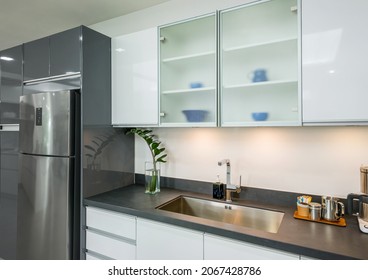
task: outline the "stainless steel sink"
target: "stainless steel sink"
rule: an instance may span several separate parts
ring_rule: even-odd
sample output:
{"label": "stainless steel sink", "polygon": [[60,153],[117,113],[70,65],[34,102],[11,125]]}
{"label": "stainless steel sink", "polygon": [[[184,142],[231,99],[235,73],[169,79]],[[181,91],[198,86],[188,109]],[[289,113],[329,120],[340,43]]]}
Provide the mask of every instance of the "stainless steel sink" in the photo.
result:
{"label": "stainless steel sink", "polygon": [[220,222],[251,228],[273,233],[277,233],[283,218],[284,214],[283,212],[258,208],[231,204],[209,200],[185,196],[180,196],[157,207],[157,209],[163,210],[180,214],[188,215]]}

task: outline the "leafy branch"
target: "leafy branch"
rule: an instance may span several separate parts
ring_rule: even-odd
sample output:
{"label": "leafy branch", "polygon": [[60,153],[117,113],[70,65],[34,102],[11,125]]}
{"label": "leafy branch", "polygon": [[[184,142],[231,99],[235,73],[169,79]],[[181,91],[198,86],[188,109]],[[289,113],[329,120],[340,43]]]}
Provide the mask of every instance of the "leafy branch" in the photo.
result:
{"label": "leafy branch", "polygon": [[158,140],[156,136],[152,134],[152,130],[146,129],[131,128],[125,133],[128,134],[135,134],[141,137],[147,144],[151,153],[153,162],[153,167],[156,172],[157,168],[157,162],[161,162],[165,164],[167,155],[165,152],[164,154],[165,148],[161,147],[161,142],[159,141]]}

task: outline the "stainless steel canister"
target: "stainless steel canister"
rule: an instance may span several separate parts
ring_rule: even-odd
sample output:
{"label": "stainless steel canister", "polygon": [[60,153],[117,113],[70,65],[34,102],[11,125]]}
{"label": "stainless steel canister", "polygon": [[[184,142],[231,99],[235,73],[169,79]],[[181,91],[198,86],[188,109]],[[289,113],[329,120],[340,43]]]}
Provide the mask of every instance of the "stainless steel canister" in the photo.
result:
{"label": "stainless steel canister", "polygon": [[361,166],[360,168],[361,184],[361,193],[368,194],[368,166]]}
{"label": "stainless steel canister", "polygon": [[315,202],[311,202],[310,204],[309,202],[310,215],[310,219],[315,221],[319,221],[321,218],[321,213],[322,207],[320,203]]}

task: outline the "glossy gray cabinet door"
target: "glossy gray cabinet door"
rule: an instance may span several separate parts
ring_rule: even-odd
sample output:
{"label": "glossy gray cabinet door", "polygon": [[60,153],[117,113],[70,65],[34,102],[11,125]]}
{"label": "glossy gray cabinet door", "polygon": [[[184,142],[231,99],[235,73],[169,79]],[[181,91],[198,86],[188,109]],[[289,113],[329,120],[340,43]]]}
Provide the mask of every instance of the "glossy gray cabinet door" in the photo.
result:
{"label": "glossy gray cabinet door", "polygon": [[40,39],[24,44],[24,81],[35,79],[43,78],[49,76],[49,37],[44,38]]}
{"label": "glossy gray cabinet door", "polygon": [[0,259],[10,259],[14,260],[16,257],[16,246],[17,224],[17,210],[18,166],[18,131],[0,131],[0,146],[1,150],[0,161],[0,179],[1,177],[0,186]]}
{"label": "glossy gray cabinet door", "polygon": [[80,72],[81,64],[81,29],[82,28],[78,27],[50,36],[50,76],[54,76],[74,73],[76,72]]}
{"label": "glossy gray cabinet door", "polygon": [[4,58],[0,60],[0,124],[19,124],[19,98],[22,93],[22,46],[18,46],[0,52],[0,57]]}
{"label": "glossy gray cabinet door", "polygon": [[24,44],[24,81],[43,78],[80,72],[81,66],[81,28],[77,27],[60,33]]}

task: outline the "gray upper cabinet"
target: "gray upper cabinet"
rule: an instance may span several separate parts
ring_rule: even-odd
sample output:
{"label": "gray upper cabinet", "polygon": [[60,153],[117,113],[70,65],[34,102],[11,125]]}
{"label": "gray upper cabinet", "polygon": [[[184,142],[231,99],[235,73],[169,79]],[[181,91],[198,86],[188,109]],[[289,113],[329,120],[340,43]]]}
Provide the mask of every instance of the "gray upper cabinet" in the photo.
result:
{"label": "gray upper cabinet", "polygon": [[24,81],[30,80],[37,79],[49,76],[49,37],[40,39],[24,44]]}
{"label": "gray upper cabinet", "polygon": [[81,37],[82,39],[81,31],[81,27],[77,27],[60,33],[24,44],[24,82],[31,80],[45,78],[52,76],[66,75],[81,72]]}
{"label": "gray upper cabinet", "polygon": [[49,76],[50,70],[49,64],[50,60],[49,37],[40,39],[24,44],[24,79],[25,81],[47,77]]}
{"label": "gray upper cabinet", "polygon": [[47,37],[23,44],[24,54],[24,66],[23,95],[48,91],[54,91],[74,89],[80,88],[82,93],[83,113],[83,125],[100,125],[111,124],[111,38],[84,26],[80,26]]}
{"label": "gray upper cabinet", "polygon": [[54,35],[50,37],[50,76],[55,76],[60,75],[71,74],[76,72],[80,72],[81,66],[80,51],[81,53],[81,30],[78,26],[78,28],[71,29]]}
{"label": "gray upper cabinet", "polygon": [[0,52],[0,124],[19,124],[19,98],[22,92],[22,46],[17,46]]}

